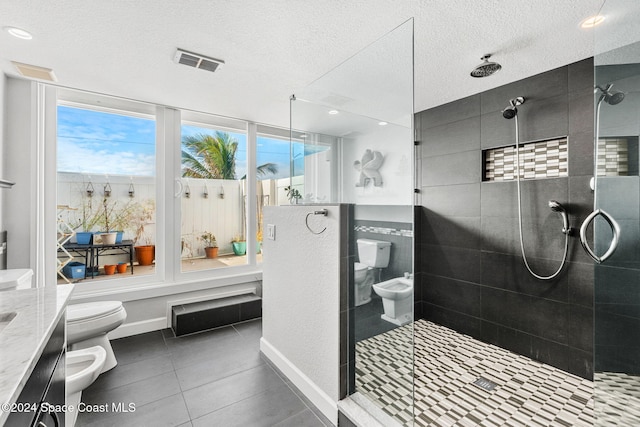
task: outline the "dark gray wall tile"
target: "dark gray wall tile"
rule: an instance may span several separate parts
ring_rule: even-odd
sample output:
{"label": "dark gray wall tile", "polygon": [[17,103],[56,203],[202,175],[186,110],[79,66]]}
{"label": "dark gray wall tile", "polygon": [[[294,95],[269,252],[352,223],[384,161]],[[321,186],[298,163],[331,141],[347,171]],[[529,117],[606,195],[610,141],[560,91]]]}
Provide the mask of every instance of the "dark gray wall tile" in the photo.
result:
{"label": "dark gray wall tile", "polygon": [[481,301],[481,293],[480,286],[470,283],[432,275],[425,275],[423,282],[423,300],[427,303],[438,306],[445,307],[458,312],[467,314],[476,317],[480,317],[481,313],[480,305]]}
{"label": "dark gray wall tile", "polygon": [[419,236],[420,241],[430,244],[437,244],[445,246],[461,247],[472,249],[480,249],[481,245],[481,224],[480,217],[445,217],[425,210],[426,214],[425,223]]}
{"label": "dark gray wall tile", "polygon": [[575,177],[583,175],[593,176],[594,165],[593,160],[594,149],[593,144],[594,138],[592,129],[588,130],[585,130],[573,132],[570,135],[568,141],[569,146],[568,151],[569,155],[568,162],[568,170],[571,177]]}
{"label": "dark gray wall tile", "polygon": [[568,268],[569,272],[568,285],[568,302],[571,304],[580,305],[588,308],[592,310],[594,305],[594,267],[592,263],[587,264],[583,263],[570,263]]}
{"label": "dark gray wall tile", "polygon": [[561,95],[549,98],[541,99],[532,99],[518,109],[518,114],[520,133],[520,142],[543,140],[568,135],[569,131],[568,120],[568,115],[567,94],[561,94]]}
{"label": "dark gray wall tile", "polygon": [[568,347],[568,372],[581,377],[593,381],[594,363],[593,352],[588,352]]}
{"label": "dark gray wall tile", "polygon": [[434,245],[423,245],[424,255],[423,259],[419,260],[420,270],[429,274],[447,277],[465,281],[479,283],[481,276],[481,258],[480,251],[475,250]]}
{"label": "dark gray wall tile", "polygon": [[480,336],[481,332],[482,319],[471,316],[445,308],[424,302],[423,305],[423,315],[425,319],[452,329],[460,333],[476,337]]}
{"label": "dark gray wall tile", "polygon": [[[566,274],[560,274],[557,278],[547,281],[542,281],[535,278],[527,271],[521,256],[486,252],[482,252],[482,284],[488,286],[538,298],[542,298],[564,302],[568,302],[568,280]],[[544,265],[542,260],[530,259],[530,266],[538,268],[541,274],[552,274],[559,265],[557,261],[547,261]]]}
{"label": "dark gray wall tile", "polygon": [[593,325],[594,316],[593,313],[593,309],[581,306],[569,306],[568,327],[568,346],[589,352],[593,352],[593,328],[584,327],[588,325]]}
{"label": "dark gray wall tile", "polygon": [[[513,119],[509,120],[505,119],[500,111],[495,111],[481,115],[481,148],[484,149],[507,146],[511,146],[515,145],[515,123]],[[505,100],[505,108],[507,104]]]}
{"label": "dark gray wall tile", "polygon": [[482,287],[482,317],[488,321],[510,327],[535,336],[560,343],[567,344],[568,337],[567,332],[568,319],[567,304],[555,301],[497,289]]}
{"label": "dark gray wall tile", "polygon": [[421,124],[421,128],[423,131],[427,129],[481,115],[480,114],[480,95],[478,94],[448,103],[432,109],[426,110],[418,114]]}
{"label": "dark gray wall tile", "polygon": [[482,179],[482,153],[478,150],[464,152],[432,157],[426,157],[422,159],[423,164],[422,181],[423,186],[430,186],[451,185],[473,183],[479,183]]}
{"label": "dark gray wall tile", "polygon": [[[522,234],[525,253],[528,259],[538,258],[548,260],[555,260],[559,262],[563,259],[566,237],[562,230],[562,220],[556,213],[542,218],[522,218]],[[482,218],[482,251],[496,252],[521,256],[519,225],[519,218],[493,217]],[[569,240],[574,239],[569,236]],[[551,272],[555,271],[554,267]]]}
{"label": "dark gray wall tile", "polygon": [[432,212],[442,216],[467,217],[475,217],[480,216],[480,183],[467,184],[433,187],[423,187],[422,191],[423,199],[423,206]]}
{"label": "dark gray wall tile", "polygon": [[594,98],[593,93],[583,91],[579,92],[573,92],[569,94],[568,116],[569,120],[569,135],[572,136],[578,132],[584,132],[586,129],[593,128],[594,118]]}
{"label": "dark gray wall tile", "polygon": [[594,83],[594,62],[592,57],[568,65],[568,92],[582,91],[586,92],[593,91]]}
{"label": "dark gray wall tile", "polygon": [[[424,209],[418,213],[420,226],[416,233],[416,272],[421,284],[416,303],[425,318],[470,335],[588,378],[594,373],[591,358],[593,324],[588,314],[593,304],[593,263],[582,250],[577,238],[577,231],[582,221],[591,211],[593,198],[587,183],[593,168],[593,93],[591,60],[587,60],[480,93],[480,146],[478,150],[515,144],[515,121],[503,119],[501,112],[512,98],[523,95],[527,100],[519,109],[520,141],[525,142],[569,135],[569,178],[528,180],[522,182],[522,210],[525,247],[530,265],[538,274],[549,275],[559,267],[564,248],[561,216],[548,208],[548,200],[557,200],[568,210],[574,232],[569,239],[569,262],[556,280],[544,281],[533,278],[526,269],[520,251],[516,183],[465,183],[470,177],[468,170],[461,170],[462,151],[476,143],[472,131],[477,120],[477,96],[419,113],[422,140],[431,140],[434,144],[421,147],[421,157],[427,160],[420,164],[422,182],[420,202]],[[480,313],[475,305],[480,290]],[[633,313],[633,307],[624,307],[626,313]]]}
{"label": "dark gray wall tile", "polygon": [[480,115],[477,116],[464,119],[424,130],[421,138],[422,158],[436,156],[480,149]]}
{"label": "dark gray wall tile", "polygon": [[568,89],[568,71],[567,67],[562,67],[527,78],[481,93],[481,107],[482,115],[491,112],[500,111],[508,105],[509,100],[518,96],[523,96],[528,101],[538,101],[538,100],[567,93]]}
{"label": "dark gray wall tile", "polygon": [[617,219],[631,219],[638,220],[640,217],[640,211],[638,207],[640,204],[640,177],[636,176],[609,176],[607,177],[598,177],[597,184],[597,199],[598,207],[604,210]]}

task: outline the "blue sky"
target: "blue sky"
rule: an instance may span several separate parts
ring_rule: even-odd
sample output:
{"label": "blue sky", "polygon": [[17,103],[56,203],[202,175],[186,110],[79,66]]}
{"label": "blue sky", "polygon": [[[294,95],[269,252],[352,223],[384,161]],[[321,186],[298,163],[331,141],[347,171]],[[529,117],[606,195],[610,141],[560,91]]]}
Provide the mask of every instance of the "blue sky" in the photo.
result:
{"label": "blue sky", "polygon": [[112,114],[58,105],[57,166],[59,172],[73,172],[89,174],[100,174],[138,176],[155,176],[155,121],[136,117]]}
{"label": "blue sky", "polygon": [[[155,176],[155,120],[63,106],[58,106],[58,171],[88,174],[100,174],[134,176]],[[278,166],[278,174],[264,177],[269,179],[289,177],[289,141],[285,140],[258,136],[257,145],[257,164],[274,163]],[[247,138],[245,134],[230,132],[228,133],[239,142],[236,158],[236,178],[246,175]],[[201,133],[214,134],[215,130],[188,125],[182,125],[182,136],[189,136]],[[302,153],[308,154],[302,143],[295,143],[294,153],[298,153],[296,160],[296,171],[302,171],[303,157]]]}

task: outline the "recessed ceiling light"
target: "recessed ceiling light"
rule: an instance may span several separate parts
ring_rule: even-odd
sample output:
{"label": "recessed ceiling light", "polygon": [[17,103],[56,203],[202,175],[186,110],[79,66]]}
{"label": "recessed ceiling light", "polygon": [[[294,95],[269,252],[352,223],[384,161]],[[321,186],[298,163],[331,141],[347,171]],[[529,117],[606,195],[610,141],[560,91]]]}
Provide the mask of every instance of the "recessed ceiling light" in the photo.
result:
{"label": "recessed ceiling light", "polygon": [[32,34],[25,30],[16,27],[12,27],[8,26],[3,28],[11,35],[21,39],[29,40],[33,38]]}
{"label": "recessed ceiling light", "polygon": [[302,138],[306,138],[307,136],[307,135],[303,133],[304,134],[300,134],[299,137]]}
{"label": "recessed ceiling light", "polygon": [[339,111],[337,110],[330,110],[329,109],[328,114],[333,115],[335,115],[339,113]]}
{"label": "recessed ceiling light", "polygon": [[600,24],[605,20],[605,16],[601,15],[595,15],[597,16],[593,16],[586,19],[581,22],[581,27],[584,28],[592,28]]}
{"label": "recessed ceiling light", "polygon": [[378,123],[380,126],[386,126],[388,123],[389,122],[381,121]]}

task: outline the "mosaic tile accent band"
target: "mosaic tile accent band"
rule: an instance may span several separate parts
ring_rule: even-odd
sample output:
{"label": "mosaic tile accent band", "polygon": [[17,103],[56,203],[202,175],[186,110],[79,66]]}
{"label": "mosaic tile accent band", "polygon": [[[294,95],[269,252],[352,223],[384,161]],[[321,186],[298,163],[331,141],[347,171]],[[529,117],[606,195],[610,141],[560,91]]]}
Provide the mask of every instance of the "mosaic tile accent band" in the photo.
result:
{"label": "mosaic tile accent band", "polygon": [[[568,176],[568,142],[566,138],[546,141],[520,144],[520,179],[535,179]],[[485,181],[507,181],[516,179],[515,146],[484,150],[485,168]]]}
{"label": "mosaic tile accent band", "polygon": [[[502,426],[520,427],[529,426],[543,427],[558,426],[590,427],[594,425],[593,383],[555,368],[461,334],[442,326],[423,320],[418,321],[357,343],[356,362],[356,389],[366,395],[387,413],[406,426],[414,425],[412,412],[415,412],[415,425],[424,427],[477,426],[493,427]],[[487,391],[473,384],[480,376],[498,385],[491,391]],[[412,384],[412,357],[411,344],[412,331],[415,336],[415,364]],[[411,400],[413,387],[415,391],[415,404]]]}
{"label": "mosaic tile accent band", "polygon": [[596,168],[598,176],[627,176],[629,168],[629,157],[628,140],[625,138],[606,138],[598,140],[598,147],[597,164]]}
{"label": "mosaic tile accent band", "polygon": [[356,231],[374,233],[386,235],[393,235],[409,237],[413,237],[413,231],[411,230],[390,228],[379,227],[369,226],[355,226],[354,229]]}

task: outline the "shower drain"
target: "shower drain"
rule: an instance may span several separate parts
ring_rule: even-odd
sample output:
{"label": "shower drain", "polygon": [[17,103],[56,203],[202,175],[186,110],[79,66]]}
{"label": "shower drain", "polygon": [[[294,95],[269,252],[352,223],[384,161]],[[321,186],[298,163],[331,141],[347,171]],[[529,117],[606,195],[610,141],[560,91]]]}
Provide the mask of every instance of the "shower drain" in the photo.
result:
{"label": "shower drain", "polygon": [[481,377],[477,378],[472,384],[486,391],[491,391],[495,389],[497,385],[497,384],[485,378]]}

